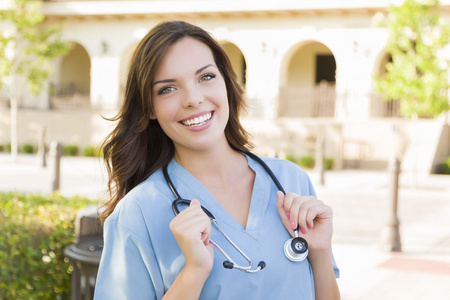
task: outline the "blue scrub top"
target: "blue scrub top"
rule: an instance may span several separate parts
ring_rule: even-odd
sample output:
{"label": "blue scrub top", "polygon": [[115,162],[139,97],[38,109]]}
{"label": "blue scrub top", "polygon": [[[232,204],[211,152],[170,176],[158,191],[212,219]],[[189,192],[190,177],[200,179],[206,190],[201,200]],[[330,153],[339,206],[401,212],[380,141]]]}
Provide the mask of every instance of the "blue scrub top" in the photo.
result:
{"label": "blue scrub top", "polygon": [[[228,214],[205,187],[185,169],[173,160],[168,164],[168,173],[179,194],[185,199],[199,198],[201,204],[211,212],[223,230],[241,250],[249,256],[255,268],[259,261],[266,261],[266,268],[254,274],[248,274],[238,270],[225,269],[222,264],[226,258],[214,247],[214,266],[203,288],[200,299],[314,299],[314,284],[312,270],[308,261],[292,262],[285,257],[283,247],[286,241],[291,238],[281,221],[276,205],[276,187],[268,174],[260,164],[247,156],[249,166],[256,173],[247,225],[245,228]],[[95,299],[161,299],[172,284],[184,266],[184,257],[168,226],[174,216],[171,206],[175,197],[170,190],[160,169],[126,195],[107,219],[104,226],[104,247],[97,277],[95,292]],[[316,195],[308,175],[294,163],[280,159],[260,157],[266,162],[278,179],[286,192],[292,192],[302,195]],[[228,243],[220,232],[212,225],[211,239],[219,245],[239,265],[248,265],[242,256]],[[333,260],[335,276],[339,278],[339,271]]]}

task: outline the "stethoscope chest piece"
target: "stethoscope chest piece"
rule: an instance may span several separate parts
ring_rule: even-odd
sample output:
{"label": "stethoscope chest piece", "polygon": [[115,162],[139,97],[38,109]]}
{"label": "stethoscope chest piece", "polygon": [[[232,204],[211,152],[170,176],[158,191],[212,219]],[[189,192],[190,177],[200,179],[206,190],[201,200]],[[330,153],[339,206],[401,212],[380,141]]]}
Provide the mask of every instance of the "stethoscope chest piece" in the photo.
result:
{"label": "stethoscope chest piece", "polygon": [[308,253],[308,245],[305,239],[297,236],[293,238],[288,240],[287,240],[284,246],[284,248],[285,256],[290,260],[294,262],[298,262],[302,261],[307,257]]}

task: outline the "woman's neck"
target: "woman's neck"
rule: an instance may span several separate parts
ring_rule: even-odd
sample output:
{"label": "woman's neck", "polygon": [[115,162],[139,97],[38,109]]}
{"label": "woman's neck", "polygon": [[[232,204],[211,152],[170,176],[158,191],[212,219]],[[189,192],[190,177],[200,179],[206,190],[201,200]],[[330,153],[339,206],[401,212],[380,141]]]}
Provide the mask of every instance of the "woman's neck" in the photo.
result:
{"label": "woman's neck", "polygon": [[233,181],[240,172],[245,168],[247,168],[246,158],[240,153],[234,150],[227,144],[227,147],[219,147],[205,151],[190,150],[176,151],[174,158],[177,163],[181,165],[200,181],[202,182],[206,181],[221,185],[226,185]]}

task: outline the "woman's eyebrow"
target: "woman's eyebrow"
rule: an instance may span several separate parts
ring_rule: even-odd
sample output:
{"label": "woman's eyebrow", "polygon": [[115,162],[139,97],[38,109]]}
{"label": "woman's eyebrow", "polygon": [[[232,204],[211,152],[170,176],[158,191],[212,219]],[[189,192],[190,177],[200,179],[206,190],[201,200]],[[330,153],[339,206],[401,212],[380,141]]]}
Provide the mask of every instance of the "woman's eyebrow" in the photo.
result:
{"label": "woman's eyebrow", "polygon": [[[160,83],[169,83],[176,82],[176,80],[174,79],[162,79],[164,80],[159,80],[154,82],[152,85],[153,86]],[[209,67],[216,67],[212,64],[209,64],[202,67],[195,72],[195,75],[197,75]]]}
{"label": "woman's eyebrow", "polygon": [[171,83],[177,81],[174,79],[163,79],[165,80],[160,80],[153,83],[152,86],[155,86],[156,84],[163,83]]}
{"label": "woman's eyebrow", "polygon": [[195,73],[197,75],[207,68],[211,66],[214,67],[216,67],[212,64],[209,64],[197,70]]}

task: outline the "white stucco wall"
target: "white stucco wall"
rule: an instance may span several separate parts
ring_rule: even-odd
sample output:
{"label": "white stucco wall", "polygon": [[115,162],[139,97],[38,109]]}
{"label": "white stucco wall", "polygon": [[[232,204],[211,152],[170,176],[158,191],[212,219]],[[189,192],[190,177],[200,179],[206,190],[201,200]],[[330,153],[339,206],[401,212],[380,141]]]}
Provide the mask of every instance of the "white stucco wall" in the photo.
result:
{"label": "white stucco wall", "polygon": [[[346,140],[358,139],[373,145],[372,162],[385,161],[388,157],[382,135],[377,137],[367,136],[368,132],[389,134],[390,121],[373,121],[373,115],[379,115],[378,106],[371,103],[372,75],[380,72],[380,65],[384,64],[386,43],[388,35],[385,29],[376,27],[372,20],[376,11],[383,10],[391,2],[387,0],[354,1],[350,0],[301,2],[297,1],[207,1],[193,1],[58,1],[45,3],[44,12],[50,17],[48,23],[62,23],[64,40],[78,43],[88,54],[90,67],[89,78],[91,104],[98,112],[44,112],[49,102],[46,94],[23,101],[28,108],[34,106],[42,110],[34,116],[32,110],[21,111],[19,143],[32,142],[37,122],[36,116],[48,120],[48,126],[54,126],[61,119],[66,132],[53,131],[52,136],[66,143],[78,143],[83,146],[101,141],[108,131],[108,125],[99,117],[99,113],[113,115],[122,102],[128,64],[134,48],[142,37],[159,22],[171,19],[181,19],[198,25],[206,29],[221,43],[235,46],[233,53],[242,53],[246,63],[246,80],[245,89],[249,107],[249,114],[245,121],[256,138],[255,143],[263,153],[269,151],[275,140],[282,139],[283,148],[274,150],[301,155],[307,150],[304,146],[305,141],[325,130],[328,137],[327,155],[335,156],[338,166],[343,164],[342,159]],[[312,59],[316,53],[333,54],[336,62],[336,98],[334,118],[311,120],[296,120],[279,117],[280,89],[295,86],[312,86],[314,79],[314,63]],[[0,107],[2,118],[0,136],[0,143],[5,144],[9,141],[8,107]],[[59,70],[61,59],[55,62],[55,82],[67,70]],[[356,93],[357,97],[345,97],[349,93]],[[443,55],[450,58],[450,49]],[[450,5],[450,0],[445,0],[446,6]],[[90,132],[85,137],[82,132]]]}
{"label": "white stucco wall", "polygon": [[[314,79],[314,62],[307,54],[332,53],[335,58],[337,67],[336,80],[336,93],[343,93],[357,86],[362,90],[371,90],[374,62],[384,47],[387,36],[383,28],[375,28],[372,24],[372,15],[368,14],[353,15],[349,17],[328,14],[321,16],[307,16],[256,18],[231,17],[221,19],[192,17],[183,19],[203,27],[222,43],[230,43],[236,46],[245,58],[247,68],[246,77],[246,94],[251,104],[258,107],[258,115],[270,119],[277,117],[277,103],[280,88],[287,85],[312,86]],[[73,20],[63,20],[65,40],[75,41],[85,48],[91,60],[91,101],[94,106],[112,108],[117,107],[121,101],[120,85],[123,80],[127,57],[140,39],[155,25],[161,21],[149,19]],[[355,103],[337,104],[336,119],[367,119],[369,115],[367,99],[362,99]],[[290,70],[301,64],[303,72],[295,72],[297,78],[289,77]],[[297,51],[302,51],[305,57],[294,56]]]}

